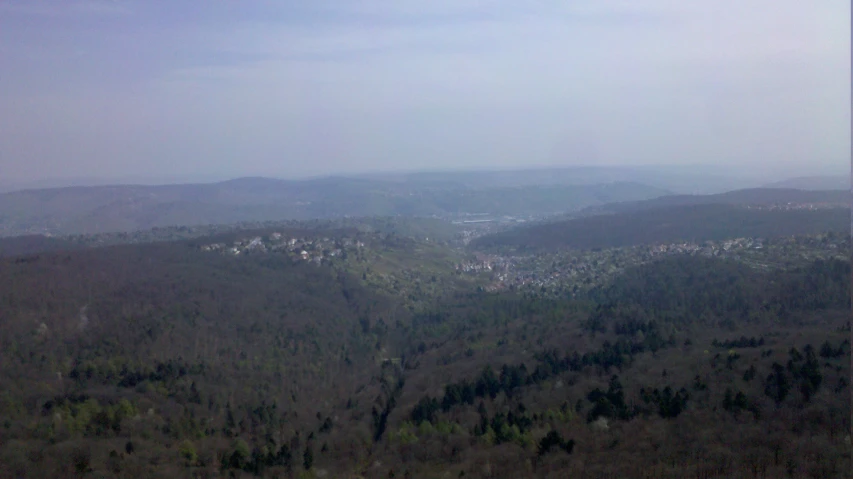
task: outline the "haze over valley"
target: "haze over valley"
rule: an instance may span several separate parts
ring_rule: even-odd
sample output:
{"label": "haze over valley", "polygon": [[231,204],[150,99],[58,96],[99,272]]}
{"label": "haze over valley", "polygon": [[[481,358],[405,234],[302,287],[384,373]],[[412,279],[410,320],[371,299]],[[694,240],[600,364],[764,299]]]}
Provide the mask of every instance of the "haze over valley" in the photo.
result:
{"label": "haze over valley", "polygon": [[144,2],[137,0],[0,1],[0,447],[0,479],[36,478],[561,478],[618,479],[847,478],[851,477],[851,253],[849,2],[755,1],[476,1]]}
{"label": "haze over valley", "polygon": [[[400,215],[173,226],[127,232],[0,238],[4,307],[1,314],[4,394],[0,457],[10,470],[45,476],[107,472],[124,477],[213,473],[272,477],[296,474],[428,477],[440,470],[479,477],[563,477],[563,473],[631,475],[636,468],[661,471],[650,448],[642,460],[625,434],[641,435],[669,452],[706,446],[690,433],[675,434],[686,421],[709,432],[756,427],[715,455],[692,460],[658,477],[678,477],[686,471],[750,471],[742,450],[747,449],[770,471],[806,471],[828,477],[846,470],[845,432],[849,309],[849,208],[839,203],[841,192],[757,189],[707,196],[668,196],[594,206],[603,212],[541,217],[529,225],[487,220],[456,221]],[[807,421],[814,437],[823,440],[821,463],[802,455],[809,441],[774,447],[779,437],[798,437],[795,421]],[[782,428],[768,438],[767,428]]]}

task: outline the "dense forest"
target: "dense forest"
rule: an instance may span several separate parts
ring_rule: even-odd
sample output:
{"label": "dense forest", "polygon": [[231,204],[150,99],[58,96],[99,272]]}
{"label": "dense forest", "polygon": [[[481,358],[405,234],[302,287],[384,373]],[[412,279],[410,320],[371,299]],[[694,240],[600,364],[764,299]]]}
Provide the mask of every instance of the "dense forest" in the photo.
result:
{"label": "dense forest", "polygon": [[767,206],[795,204],[816,204],[831,205],[837,207],[846,207],[849,203],[849,192],[846,188],[833,190],[814,190],[783,188],[750,188],[709,195],[670,195],[644,200],[619,202],[602,205],[592,206],[583,211],[588,214],[619,213],[636,212],[669,207],[713,204]]}
{"label": "dense forest", "polygon": [[509,248],[524,251],[536,251],[562,249],[590,249],[638,245],[642,244],[703,241],[743,237],[756,237],[761,238],[813,234],[827,231],[846,232],[850,226],[850,210],[845,208],[835,208],[812,210],[779,210],[751,209],[738,205],[712,204],[664,207],[632,212],[585,217],[519,228],[479,238],[472,244],[478,248]]}
{"label": "dense forest", "polygon": [[234,234],[170,242],[131,244],[0,258],[0,477],[588,477],[592,478],[845,477],[850,468],[849,263],[823,259],[785,270],[759,270],[740,263],[715,258],[672,256],[634,267],[581,295],[544,297],[528,292],[486,292],[447,269],[440,247],[394,236],[341,229],[288,231],[296,237],[319,233],[328,244],[356,240],[365,247],[316,263],[281,254],[211,254],[200,247],[239,238]]}
{"label": "dense forest", "polygon": [[28,235],[5,238],[0,238],[0,257],[4,257],[30,255],[44,252],[82,249],[84,246],[78,243],[72,241],[40,235]]}

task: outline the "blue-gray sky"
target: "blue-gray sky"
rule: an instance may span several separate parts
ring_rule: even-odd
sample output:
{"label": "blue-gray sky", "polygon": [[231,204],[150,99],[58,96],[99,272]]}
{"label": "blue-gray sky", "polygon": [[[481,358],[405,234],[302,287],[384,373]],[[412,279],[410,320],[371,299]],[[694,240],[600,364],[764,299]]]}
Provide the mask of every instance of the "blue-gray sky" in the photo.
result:
{"label": "blue-gray sky", "polygon": [[849,165],[850,125],[850,14],[847,0],[492,0],[314,0],[308,1],[0,0],[0,180],[27,180],[46,177],[209,176],[264,175],[286,177],[360,171],[610,164],[705,164],[799,174],[841,171]]}

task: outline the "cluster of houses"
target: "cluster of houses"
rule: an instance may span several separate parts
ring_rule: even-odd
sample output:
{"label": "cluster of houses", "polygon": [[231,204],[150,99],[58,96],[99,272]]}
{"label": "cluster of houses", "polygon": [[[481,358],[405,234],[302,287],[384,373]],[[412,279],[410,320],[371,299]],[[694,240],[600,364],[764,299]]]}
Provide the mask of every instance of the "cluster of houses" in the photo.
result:
{"label": "cluster of houses", "polygon": [[513,258],[496,255],[490,255],[479,253],[475,253],[473,259],[461,262],[455,265],[455,269],[464,273],[471,273],[473,274],[487,272],[504,272],[509,271],[512,267]]}
{"label": "cluster of houses", "polygon": [[758,210],[766,210],[770,211],[779,210],[783,211],[800,210],[807,210],[811,211],[828,209],[843,208],[849,207],[850,206],[842,203],[822,202],[816,202],[812,203],[783,203],[767,205],[750,205],[746,206],[747,209]]}
{"label": "cluster of houses", "polygon": [[748,249],[763,249],[763,240],[752,238],[738,238],[718,242],[708,241],[701,245],[694,243],[684,243],[662,244],[649,246],[647,251],[650,256],[668,255],[675,254],[697,254],[707,256],[719,256],[729,252]]}
{"label": "cluster of houses", "polygon": [[348,251],[357,250],[365,247],[364,243],[358,240],[350,238],[337,238],[333,239],[328,237],[317,238],[303,237],[299,238],[286,236],[279,232],[275,232],[266,237],[258,236],[235,240],[232,244],[220,243],[214,243],[201,246],[201,250],[207,252],[218,252],[231,255],[239,255],[265,253],[284,253],[291,257],[320,264],[324,260],[336,257],[344,257]]}
{"label": "cluster of houses", "polygon": [[827,239],[820,235],[812,237],[781,238],[770,242],[755,238],[739,238],[720,241],[708,241],[701,244],[687,242],[619,248],[595,251],[570,251],[529,256],[516,256],[478,255],[467,261],[456,266],[457,271],[470,274],[490,273],[490,284],[486,289],[492,291],[523,287],[546,288],[554,286],[576,286],[583,288],[599,284],[628,267],[638,265],[664,256],[681,255],[698,255],[714,257],[766,256],[766,247],[771,246],[777,254],[787,254],[783,250],[792,248],[806,250],[820,249],[828,252],[840,248],[832,238]]}

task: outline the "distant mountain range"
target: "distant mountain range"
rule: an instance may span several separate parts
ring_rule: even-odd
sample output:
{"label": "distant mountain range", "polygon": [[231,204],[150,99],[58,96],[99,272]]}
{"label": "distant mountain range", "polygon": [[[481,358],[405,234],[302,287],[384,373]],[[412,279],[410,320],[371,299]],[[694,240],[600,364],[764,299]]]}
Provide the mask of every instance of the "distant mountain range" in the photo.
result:
{"label": "distant mountain range", "polygon": [[790,188],[806,190],[850,190],[850,176],[837,175],[839,176],[819,176],[801,177],[793,178],[764,185],[768,188]]}
{"label": "distant mountain range", "polygon": [[[784,186],[791,181],[787,187],[803,189],[846,189],[849,181],[840,176],[834,177],[830,176],[784,180],[784,176],[739,172],[717,166],[697,165],[642,165],[638,166],[593,166],[549,167],[497,170],[426,171],[344,174],[337,177],[403,184],[410,188],[438,187],[485,188],[560,185],[589,185],[619,182],[631,182],[640,183],[681,194],[710,194],[746,188]],[[7,178],[0,179],[0,192],[80,186],[204,184],[226,181],[228,177],[205,175],[178,177],[119,177],[113,178],[89,177],[12,181]],[[308,183],[330,179],[314,177],[287,181]],[[816,187],[797,186],[801,179]]]}
{"label": "distant mountain range", "polygon": [[156,227],[182,225],[221,224],[251,221],[267,221],[364,216],[446,216],[472,214],[505,215],[537,215],[562,213],[609,202],[648,199],[667,194],[666,190],[638,183],[624,182],[588,185],[498,185],[476,187],[451,179],[444,181],[439,178],[418,178],[411,180],[332,177],[299,181],[262,178],[243,178],[218,183],[153,186],[134,185],[75,187],[18,191],[0,194],[0,237],[27,234],[84,234],[119,231],[131,231]]}
{"label": "distant mountain range", "polygon": [[620,182],[633,182],[645,184],[676,193],[703,194],[717,193],[742,188],[757,187],[768,180],[757,177],[721,172],[718,168],[703,166],[640,166],[630,167],[608,166],[588,166],[584,167],[542,168],[498,171],[471,171],[419,172],[400,174],[385,174],[367,175],[363,178],[397,181],[415,186],[426,186],[438,184],[451,184],[471,188],[511,187],[554,185],[587,185]]}
{"label": "distant mountain range", "polygon": [[767,206],[788,204],[815,205],[838,207],[850,207],[850,195],[849,191],[839,190],[813,191],[788,188],[752,188],[711,195],[667,195],[646,200],[621,202],[609,204],[597,205],[585,209],[580,213],[584,216],[611,213],[624,213],[642,211],[665,207],[713,204]]}
{"label": "distant mountain range", "polygon": [[544,251],[564,249],[586,249],[620,247],[663,243],[715,241],[743,237],[769,238],[794,235],[816,234],[827,232],[846,232],[850,226],[849,210],[839,208],[816,210],[769,210],[749,209],[730,205],[707,204],[656,208],[637,212],[595,216],[518,228],[478,238],[470,245],[476,249],[508,248],[520,251]]}
{"label": "distant mountain range", "polygon": [[[736,188],[761,184],[757,178],[740,177],[700,167],[648,167],[584,167],[495,171],[422,172],[288,180],[257,177],[242,178],[219,182],[158,185],[106,185],[16,190],[0,194],[0,236],[35,234],[83,234],[142,230],[154,227],[373,216],[448,217],[476,214],[531,217],[583,212],[584,215],[621,212],[663,206],[698,204],[710,202],[733,204],[747,203],[766,204],[785,200],[847,204],[847,191],[807,192],[780,188],[785,182],[775,183],[773,187],[722,193]],[[830,177],[789,180],[790,184],[831,185]],[[698,193],[717,193],[709,198]]]}
{"label": "distant mountain range", "polygon": [[807,191],[788,189],[747,189],[716,195],[675,195],[640,201],[615,203],[588,208],[572,218],[524,226],[479,238],[470,245],[476,249],[507,248],[528,251],[554,250],[563,248],[584,249],[616,247],[669,242],[718,240],[741,237],[773,237],[831,232],[847,232],[850,228],[849,192],[845,191]]}

